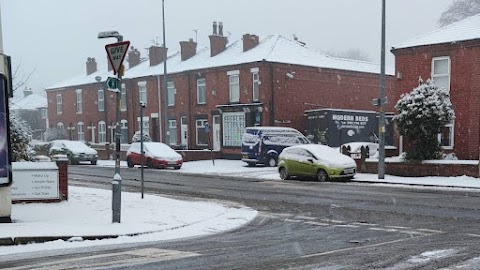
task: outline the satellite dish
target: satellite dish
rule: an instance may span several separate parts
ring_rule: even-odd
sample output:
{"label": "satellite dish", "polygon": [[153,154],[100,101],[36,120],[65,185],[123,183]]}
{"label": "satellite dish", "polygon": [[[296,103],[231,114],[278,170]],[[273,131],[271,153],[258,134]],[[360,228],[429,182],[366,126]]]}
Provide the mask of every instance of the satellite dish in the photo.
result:
{"label": "satellite dish", "polygon": [[97,82],[100,82],[102,78],[100,76],[96,76],[95,79]]}

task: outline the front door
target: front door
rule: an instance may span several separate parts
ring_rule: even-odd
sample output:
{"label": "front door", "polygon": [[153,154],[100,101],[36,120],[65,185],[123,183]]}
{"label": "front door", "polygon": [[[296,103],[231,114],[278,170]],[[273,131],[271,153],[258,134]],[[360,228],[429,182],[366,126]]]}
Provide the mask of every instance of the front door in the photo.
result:
{"label": "front door", "polygon": [[188,149],[188,131],[187,118],[186,116],[182,116],[181,119],[181,145],[185,148],[183,149]]}
{"label": "front door", "polygon": [[219,151],[221,147],[220,134],[220,117],[219,115],[215,115],[214,117],[213,115],[213,131],[212,129],[213,135],[213,150]]}

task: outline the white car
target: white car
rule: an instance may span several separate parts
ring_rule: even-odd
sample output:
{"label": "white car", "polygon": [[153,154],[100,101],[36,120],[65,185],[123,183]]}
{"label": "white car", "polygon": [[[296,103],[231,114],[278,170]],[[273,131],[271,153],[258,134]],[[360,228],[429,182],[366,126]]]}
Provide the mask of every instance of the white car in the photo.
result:
{"label": "white car", "polygon": [[82,161],[89,161],[93,165],[97,165],[98,156],[98,152],[94,149],[88,146],[84,143],[80,141],[60,140],[56,140],[51,142],[51,146],[49,150],[49,154],[53,161],[55,160],[55,156],[59,154],[67,155],[70,164],[77,164]]}

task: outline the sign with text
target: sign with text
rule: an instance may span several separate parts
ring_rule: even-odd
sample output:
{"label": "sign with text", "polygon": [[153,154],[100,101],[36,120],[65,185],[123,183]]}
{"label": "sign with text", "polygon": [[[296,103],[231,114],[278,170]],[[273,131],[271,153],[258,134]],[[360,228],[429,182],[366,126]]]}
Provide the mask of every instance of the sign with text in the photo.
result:
{"label": "sign with text", "polygon": [[127,52],[130,42],[128,41],[122,41],[124,42],[120,42],[106,45],[105,48],[107,52],[108,58],[111,65],[115,75],[119,72]]}
{"label": "sign with text", "polygon": [[[12,176],[13,180],[11,195],[12,195],[12,200],[20,201],[25,200],[47,200],[58,199],[60,198],[58,169],[54,162],[37,162],[42,163],[43,167],[39,168],[32,167],[30,168],[13,168]],[[18,162],[13,164],[18,165]]]}

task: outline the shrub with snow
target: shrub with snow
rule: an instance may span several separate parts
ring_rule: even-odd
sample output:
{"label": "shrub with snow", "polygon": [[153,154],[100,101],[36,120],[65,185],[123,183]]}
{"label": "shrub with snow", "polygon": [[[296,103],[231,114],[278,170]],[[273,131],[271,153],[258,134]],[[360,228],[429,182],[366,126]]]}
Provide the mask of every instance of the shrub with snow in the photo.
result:
{"label": "shrub with snow", "polygon": [[46,141],[50,141],[57,140],[66,139],[65,134],[63,129],[53,128],[48,128],[45,132],[44,136]]}
{"label": "shrub with snow", "polygon": [[[136,131],[133,137],[132,138],[132,142],[141,142],[141,136],[140,131]],[[150,136],[149,135],[149,134],[144,132],[143,137],[143,142],[150,142],[152,141]]]}
{"label": "shrub with snow", "polygon": [[408,147],[406,156],[407,160],[418,160],[439,159],[442,157],[441,152],[441,148],[438,141],[438,134],[442,127],[454,120],[455,115],[448,90],[436,87],[432,80],[427,80],[425,84],[420,78],[420,85],[409,93],[402,95],[395,106],[398,113],[394,118],[397,124],[400,134],[403,135],[407,143]]}
{"label": "shrub with snow", "polygon": [[12,114],[10,114],[10,138],[12,150],[12,162],[21,161],[32,161],[35,153],[32,148],[30,142],[32,139],[32,132],[29,126],[25,121],[21,121]]}

